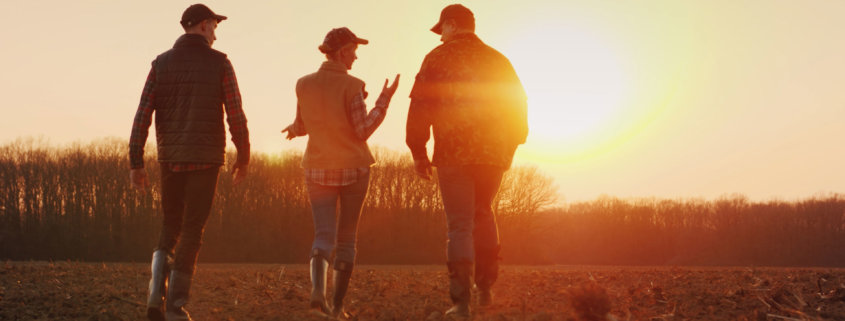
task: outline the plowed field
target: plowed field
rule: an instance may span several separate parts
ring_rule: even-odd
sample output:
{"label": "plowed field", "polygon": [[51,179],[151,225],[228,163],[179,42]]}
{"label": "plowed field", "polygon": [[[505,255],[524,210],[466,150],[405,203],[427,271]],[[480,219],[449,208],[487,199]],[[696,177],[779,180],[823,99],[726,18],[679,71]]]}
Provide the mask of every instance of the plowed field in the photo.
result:
{"label": "plowed field", "polygon": [[[805,320],[845,320],[845,270],[821,268],[599,267],[545,266],[540,267],[504,266],[495,289],[495,305],[484,309],[473,306],[473,320]],[[148,265],[131,263],[21,262],[7,262],[0,264],[0,320],[143,320],[145,299],[149,270]],[[196,320],[322,320],[306,310],[310,286],[306,265],[232,265],[200,264],[196,272],[189,311]],[[445,266],[360,266],[354,273],[347,301],[348,310],[359,320],[443,320],[442,312],[450,306]]]}

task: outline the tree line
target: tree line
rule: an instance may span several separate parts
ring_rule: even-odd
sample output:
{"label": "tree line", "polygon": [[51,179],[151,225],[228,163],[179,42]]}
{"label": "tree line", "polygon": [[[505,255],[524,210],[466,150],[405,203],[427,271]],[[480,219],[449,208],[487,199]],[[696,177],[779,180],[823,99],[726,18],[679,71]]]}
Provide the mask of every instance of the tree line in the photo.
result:
{"label": "tree line", "polygon": [[[845,197],[833,194],[796,201],[753,202],[738,194],[714,200],[686,199],[622,199],[604,196],[595,200],[560,205],[554,181],[535,166],[516,166],[507,171],[495,204],[500,230],[503,263],[515,264],[724,265],[845,266]],[[150,193],[142,195],[130,188],[126,142],[115,138],[84,144],[56,147],[34,140],[21,140],[0,146],[0,259],[29,260],[147,261],[157,242],[161,221],[158,167],[153,150],[147,150],[146,166],[151,179]],[[200,262],[305,263],[313,236],[313,223],[300,164],[302,153],[290,152],[274,155],[253,153],[248,178],[241,185],[233,186],[229,167],[221,167],[216,198],[205,232]],[[439,264],[445,261],[446,226],[437,183],[416,178],[410,154],[376,148],[369,192],[359,225],[358,262],[365,264]]]}

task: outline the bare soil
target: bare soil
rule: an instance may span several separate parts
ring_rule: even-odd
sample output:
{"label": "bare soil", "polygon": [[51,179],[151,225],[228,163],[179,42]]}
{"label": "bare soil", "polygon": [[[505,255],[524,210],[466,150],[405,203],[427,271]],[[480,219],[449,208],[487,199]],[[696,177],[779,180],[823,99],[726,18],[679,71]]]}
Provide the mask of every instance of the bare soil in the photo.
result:
{"label": "bare soil", "polygon": [[[814,268],[664,267],[504,266],[495,288],[495,304],[487,309],[474,306],[472,320],[845,320],[845,269]],[[0,265],[0,320],[88,320],[93,321],[142,320],[146,317],[144,305],[149,272],[149,265],[136,263],[6,262]],[[196,272],[189,311],[196,320],[325,320],[307,311],[310,284],[306,265],[200,264]],[[444,320],[442,312],[449,307],[448,284],[445,266],[359,266],[354,273],[346,305],[356,320]]]}

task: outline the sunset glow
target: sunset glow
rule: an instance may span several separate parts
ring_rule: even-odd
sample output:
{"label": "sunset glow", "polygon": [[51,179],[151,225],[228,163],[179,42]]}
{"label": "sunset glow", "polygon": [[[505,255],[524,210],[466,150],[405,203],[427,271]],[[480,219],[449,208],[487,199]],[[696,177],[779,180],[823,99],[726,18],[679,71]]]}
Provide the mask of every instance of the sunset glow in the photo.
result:
{"label": "sunset glow", "polygon": [[[514,163],[534,165],[555,179],[565,200],[588,200],[603,195],[713,198],[737,192],[758,200],[807,197],[816,193],[845,192],[845,149],[838,148],[845,133],[841,120],[845,118],[845,42],[839,40],[845,23],[838,13],[845,12],[845,2],[796,2],[755,0],[738,2],[691,2],[651,0],[645,2],[528,0],[520,2],[495,0],[463,2],[475,13],[478,37],[510,58],[528,94],[529,138],[517,151]],[[0,80],[11,113],[0,128],[3,143],[22,137],[38,137],[55,144],[87,142],[106,137],[126,139],[150,62],[182,33],[177,20],[189,1],[107,2],[88,0],[47,4],[18,0],[0,2],[0,9],[16,13],[0,21],[5,50],[0,53],[9,66]],[[237,72],[254,151],[272,154],[304,150],[304,141],[286,141],[280,132],[292,119],[295,108],[295,80],[315,70],[324,58],[315,48],[329,29],[345,25],[371,43],[360,47],[351,74],[365,81],[370,95],[366,102],[372,107],[385,79],[401,74],[399,86],[383,123],[367,143],[406,153],[405,134],[409,91],[426,53],[440,44],[439,36],[430,31],[442,8],[454,1],[361,1],[239,3],[230,1],[204,2],[230,19],[220,23],[214,48],[227,53]]]}
{"label": "sunset glow", "polygon": [[510,59],[518,71],[529,98],[530,147],[524,153],[529,159],[551,161],[566,161],[575,158],[582,158],[624,135],[623,128],[613,127],[613,120],[622,116],[633,85],[619,50],[612,43],[582,26],[562,25],[525,25],[519,33],[528,36],[520,38],[503,50],[510,52]]}

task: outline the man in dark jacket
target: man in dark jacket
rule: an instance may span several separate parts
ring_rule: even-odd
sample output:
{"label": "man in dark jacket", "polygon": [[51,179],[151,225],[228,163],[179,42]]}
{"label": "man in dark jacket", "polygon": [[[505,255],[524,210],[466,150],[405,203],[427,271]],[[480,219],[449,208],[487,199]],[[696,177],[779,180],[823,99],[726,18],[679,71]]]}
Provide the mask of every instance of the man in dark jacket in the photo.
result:
{"label": "man in dark jacket", "polygon": [[[479,304],[483,306],[492,303],[491,287],[498,277],[499,244],[498,231],[491,203],[499,189],[504,171],[510,167],[517,146],[525,142],[527,136],[526,97],[522,86],[509,60],[500,53],[482,42],[474,33],[475,21],[473,13],[463,5],[450,5],[442,10],[439,21],[431,30],[440,35],[443,44],[435,48],[425,57],[410,95],[411,103],[408,114],[406,140],[414,159],[416,172],[421,178],[430,179],[432,165],[436,166],[448,228],[447,256],[450,282],[450,294],[454,304],[445,314],[461,317],[469,317],[470,287],[474,267],[476,286],[479,292]],[[432,128],[434,136],[433,160],[429,161],[426,146]]]}
{"label": "man in dark jacket", "polygon": [[172,49],[161,54],[153,61],[135,118],[130,139],[130,176],[133,187],[144,193],[148,184],[143,158],[144,148],[154,112],[158,154],[161,170],[161,205],[163,213],[163,224],[159,243],[152,256],[152,275],[147,303],[147,315],[150,320],[192,320],[185,309],[204,229],[214,197],[219,167],[224,164],[226,135],[223,121],[225,113],[233,141],[238,151],[237,160],[233,166],[234,183],[238,184],[247,175],[250,147],[246,119],[241,106],[240,94],[232,65],[225,54],[210,48],[214,41],[216,25],[227,17],[213,13],[206,5],[196,4],[185,9],[180,22],[185,31],[177,40]]}

